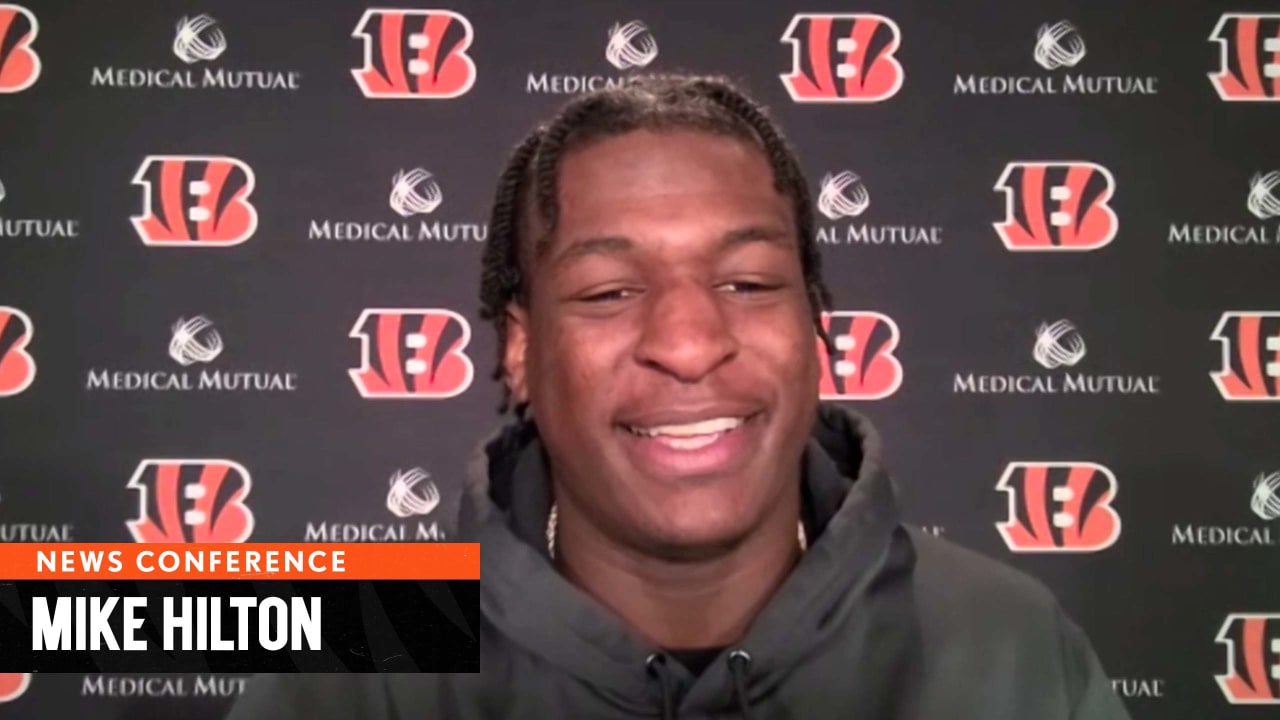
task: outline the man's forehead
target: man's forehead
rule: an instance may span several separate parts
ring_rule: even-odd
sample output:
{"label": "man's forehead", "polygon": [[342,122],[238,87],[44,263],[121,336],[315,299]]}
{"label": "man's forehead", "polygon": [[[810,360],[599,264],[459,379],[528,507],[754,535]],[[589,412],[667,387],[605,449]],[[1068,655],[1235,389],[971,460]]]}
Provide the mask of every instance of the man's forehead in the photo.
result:
{"label": "man's forehead", "polygon": [[659,131],[638,130],[593,141],[584,147],[572,149],[562,158],[557,176],[556,226],[549,232],[532,196],[522,226],[522,235],[531,241],[535,264],[556,258],[567,249],[573,255],[634,250],[637,242],[653,239],[650,230],[661,236],[664,229],[683,236],[694,224],[703,226],[698,239],[727,248],[747,240],[778,240],[790,242],[794,223],[789,202],[775,187],[772,167],[760,149],[748,141],[729,136],[691,130]]}
{"label": "man's forehead", "polygon": [[562,199],[571,203],[582,197],[590,198],[642,191],[648,194],[676,193],[697,190],[705,192],[748,192],[767,193],[773,186],[773,170],[763,150],[754,143],[729,135],[691,130],[638,130],[594,140],[586,145],[568,150],[561,160],[558,176]]}
{"label": "man's forehead", "polygon": [[696,206],[668,212],[662,208],[650,208],[638,212],[624,199],[618,204],[587,217],[578,214],[561,212],[555,228],[549,232],[543,222],[532,223],[535,262],[560,265],[574,258],[595,254],[621,254],[674,249],[700,253],[725,253],[747,244],[760,242],[792,249],[796,249],[795,224],[789,203],[782,199],[758,198],[756,202],[723,204],[700,211]]}

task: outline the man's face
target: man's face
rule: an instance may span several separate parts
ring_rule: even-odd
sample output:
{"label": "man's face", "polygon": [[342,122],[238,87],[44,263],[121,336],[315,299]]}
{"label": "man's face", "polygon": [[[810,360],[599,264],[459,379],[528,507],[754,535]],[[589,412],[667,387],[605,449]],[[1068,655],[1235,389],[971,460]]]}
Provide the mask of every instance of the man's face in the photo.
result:
{"label": "man's face", "polygon": [[795,486],[801,454],[815,416],[818,394],[816,342],[789,201],[774,189],[771,170],[761,150],[739,140],[694,131],[636,131],[594,142],[565,156],[560,170],[559,222],[545,252],[531,260],[529,307],[511,306],[506,363],[516,400],[527,400],[548,453],[558,490],[602,533],[624,545],[659,552],[732,545],[755,529]]}

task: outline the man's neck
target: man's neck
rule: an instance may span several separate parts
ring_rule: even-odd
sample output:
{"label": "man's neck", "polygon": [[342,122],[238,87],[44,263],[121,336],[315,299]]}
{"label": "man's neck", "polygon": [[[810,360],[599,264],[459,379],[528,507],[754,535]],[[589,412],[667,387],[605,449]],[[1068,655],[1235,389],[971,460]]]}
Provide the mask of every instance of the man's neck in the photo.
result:
{"label": "man's neck", "polygon": [[588,522],[568,503],[558,509],[556,558],[562,573],[572,582],[621,617],[623,621],[655,645],[671,649],[725,646],[738,641],[797,561],[800,554],[797,532],[800,509],[799,493],[794,493],[778,504],[759,527],[731,550],[710,559],[694,561],[674,561],[656,558],[613,541]]}

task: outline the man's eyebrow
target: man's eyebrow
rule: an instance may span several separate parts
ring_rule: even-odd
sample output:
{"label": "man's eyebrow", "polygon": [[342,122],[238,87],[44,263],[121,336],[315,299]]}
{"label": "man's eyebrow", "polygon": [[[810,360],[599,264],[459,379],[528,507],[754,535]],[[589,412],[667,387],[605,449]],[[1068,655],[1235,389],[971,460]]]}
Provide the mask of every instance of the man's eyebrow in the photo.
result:
{"label": "man's eyebrow", "polygon": [[[615,254],[633,250],[634,244],[630,238],[623,236],[603,236],[574,241],[556,255],[552,260],[553,265],[562,265],[578,257],[594,254]],[[550,246],[550,242],[541,245],[539,249],[544,250],[540,254],[545,257]]]}
{"label": "man's eyebrow", "polygon": [[[631,238],[624,236],[600,236],[574,241],[551,260],[554,265],[563,265],[576,258],[593,254],[609,255],[628,252],[635,248],[635,243]],[[759,242],[774,244],[787,249],[793,248],[789,232],[779,227],[764,225],[752,225],[730,231],[724,234],[719,241],[717,250],[722,251],[748,243]],[[549,243],[538,245],[544,256]]]}
{"label": "man's eyebrow", "polygon": [[780,227],[768,225],[753,225],[731,231],[722,236],[719,249],[724,250],[740,245],[753,242],[762,242],[775,244],[788,249],[793,248],[790,232]]}

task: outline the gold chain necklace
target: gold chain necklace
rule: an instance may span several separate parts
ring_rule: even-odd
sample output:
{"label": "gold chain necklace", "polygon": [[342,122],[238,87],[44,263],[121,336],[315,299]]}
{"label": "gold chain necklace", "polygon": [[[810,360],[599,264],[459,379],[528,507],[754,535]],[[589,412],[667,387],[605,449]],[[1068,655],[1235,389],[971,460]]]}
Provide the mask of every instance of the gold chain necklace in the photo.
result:
{"label": "gold chain necklace", "polygon": [[[556,555],[555,552],[557,533],[558,509],[557,505],[553,503],[550,512],[545,532],[548,552],[553,561]],[[797,526],[797,537],[800,550],[803,554],[807,549],[807,535],[804,526],[803,521],[798,521]]]}

